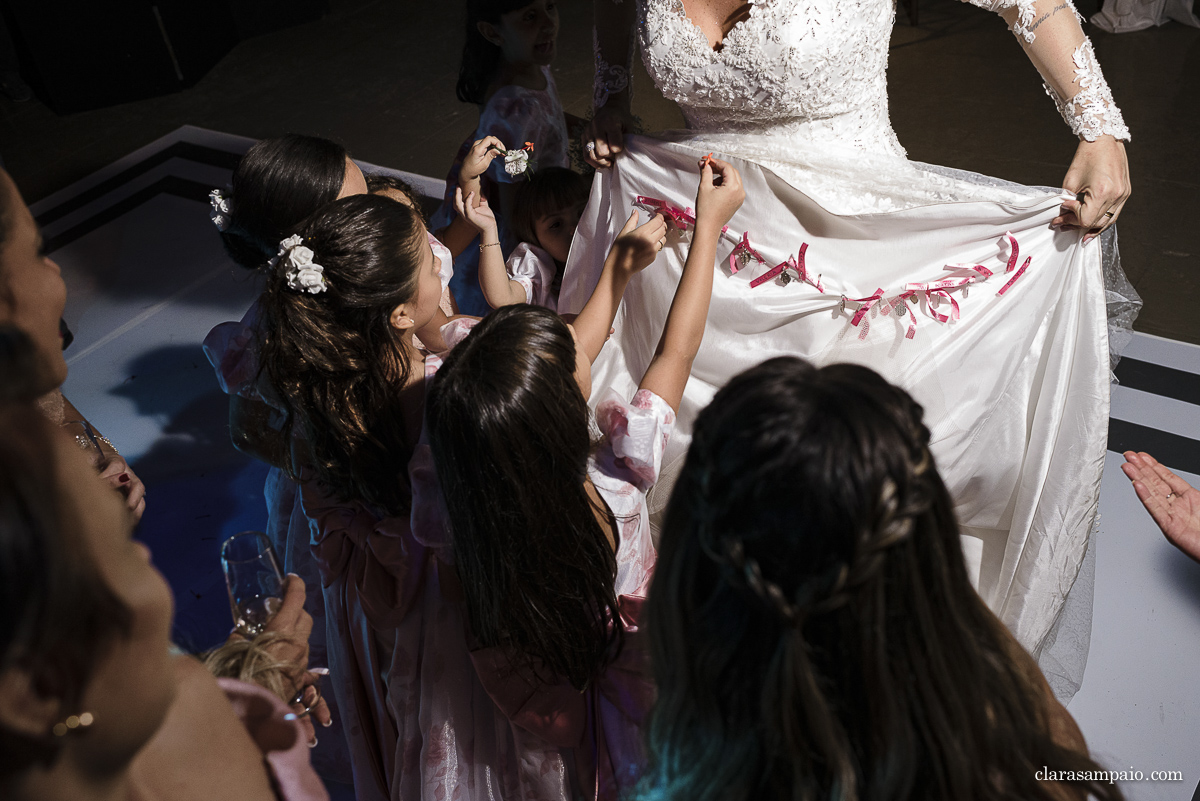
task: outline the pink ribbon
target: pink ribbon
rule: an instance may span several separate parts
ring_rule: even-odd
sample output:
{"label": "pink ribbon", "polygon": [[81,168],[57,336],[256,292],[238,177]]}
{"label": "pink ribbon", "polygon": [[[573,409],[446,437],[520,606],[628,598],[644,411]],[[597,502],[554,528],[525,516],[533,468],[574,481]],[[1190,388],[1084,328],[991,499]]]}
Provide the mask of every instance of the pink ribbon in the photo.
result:
{"label": "pink ribbon", "polygon": [[[682,209],[661,199],[638,195],[636,199],[634,205],[652,213],[661,214],[667,219],[671,220],[679,230],[686,231],[694,229],[696,222],[695,211],[689,207]],[[728,233],[728,225],[722,227],[722,234]]]}
{"label": "pink ribbon", "polygon": [[[910,304],[904,301],[919,302],[915,298],[917,293],[913,291],[905,291],[892,300],[884,303],[880,309],[881,313],[886,315],[896,308],[898,320],[904,313],[908,314],[910,321],[905,337],[910,340],[914,338],[917,320]],[[899,311],[902,307],[905,311]]]}
{"label": "pink ribbon", "polygon": [[1021,277],[1030,265],[1032,257],[1027,257],[1021,268],[1016,273],[998,292],[998,296],[1003,296]]}
{"label": "pink ribbon", "polygon": [[798,280],[816,288],[822,295],[825,291],[821,283],[821,278],[819,274],[815,282],[810,277],[807,271],[805,259],[808,243],[802,243],[797,257],[790,256],[786,261],[777,265],[767,272],[750,282],[751,288],[755,288],[791,269],[796,272]]}
{"label": "pink ribbon", "polygon": [[[747,264],[751,258],[762,264],[766,264],[766,260],[753,247],[750,243],[748,237],[748,232],[743,232],[742,239],[734,248],[730,254],[728,262],[731,273],[735,274]],[[781,266],[778,270],[783,271]]]}
{"label": "pink ribbon", "polygon": [[672,220],[678,228],[685,231],[694,228],[696,220],[692,208],[681,209],[660,199],[638,195],[634,204],[652,213],[662,214],[666,218]]}
{"label": "pink ribbon", "polygon": [[[951,292],[957,289],[962,289],[965,296],[970,286],[975,283],[986,280],[993,275],[992,271],[981,265],[958,264],[960,265],[947,265],[946,269],[954,271],[969,271],[970,275],[941,279],[932,282],[910,283],[905,285],[905,297],[915,293],[921,293],[925,299],[925,311],[938,322],[957,322],[960,318],[960,308]],[[951,307],[950,314],[943,314],[936,311],[934,306],[941,301],[947,301]]]}
{"label": "pink ribbon", "polygon": [[[1006,236],[1009,243],[1011,253],[1008,259],[1005,272],[1007,273],[1012,272],[1018,261],[1019,255],[1019,248],[1017,240],[1010,232],[1006,232]],[[998,296],[1003,296],[1022,276],[1030,265],[1032,257],[1027,257],[1025,261],[1016,273],[998,292]]]}
{"label": "pink ribbon", "polygon": [[878,288],[872,295],[866,298],[860,298],[856,299],[844,298],[843,303],[847,301],[860,303],[861,304],[853,317],[851,322],[853,326],[858,326],[863,323],[858,339],[863,340],[869,332],[870,325],[868,320],[866,320],[866,315],[870,308],[883,300],[884,294],[883,288]]}

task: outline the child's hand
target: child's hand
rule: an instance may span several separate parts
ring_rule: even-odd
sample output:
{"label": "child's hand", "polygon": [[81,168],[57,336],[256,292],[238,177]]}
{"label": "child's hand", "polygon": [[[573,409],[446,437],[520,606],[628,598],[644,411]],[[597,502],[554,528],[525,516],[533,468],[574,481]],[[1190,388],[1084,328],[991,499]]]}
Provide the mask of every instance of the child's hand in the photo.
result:
{"label": "child's hand", "polygon": [[615,258],[617,266],[633,273],[639,272],[651,264],[665,245],[667,226],[662,214],[656,214],[645,223],[638,227],[639,211],[635,209],[627,222],[616,238],[610,251],[610,258]]}
{"label": "child's hand", "polygon": [[497,222],[494,214],[485,198],[480,197],[477,202],[475,193],[468,193],[464,199],[462,188],[457,188],[455,192],[455,209],[468,223],[482,234],[495,234],[497,230]]}
{"label": "child's hand", "polygon": [[507,149],[497,137],[487,136],[475,142],[466,156],[461,166],[459,175],[460,185],[475,180],[484,174],[495,157]]}
{"label": "child's hand", "polygon": [[712,225],[719,229],[725,226],[743,203],[745,196],[740,175],[729,163],[707,156],[700,161],[701,175],[696,202],[696,210],[697,226]]}

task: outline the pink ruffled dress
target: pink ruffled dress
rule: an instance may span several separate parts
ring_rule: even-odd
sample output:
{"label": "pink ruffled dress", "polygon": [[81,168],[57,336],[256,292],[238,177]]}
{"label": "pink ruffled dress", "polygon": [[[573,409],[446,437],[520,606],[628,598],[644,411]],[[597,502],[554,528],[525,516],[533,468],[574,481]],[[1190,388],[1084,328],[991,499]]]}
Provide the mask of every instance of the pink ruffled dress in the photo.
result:
{"label": "pink ruffled dress", "polygon": [[446,512],[429,446],[419,445],[409,471],[414,495],[411,528],[414,542],[426,547],[430,566],[425,585],[423,643],[408,650],[423,657],[408,666],[420,676],[409,681],[408,707],[416,715],[415,725],[406,726],[402,775],[405,801],[441,801],[445,799],[509,799],[568,801],[578,798],[615,799],[625,796],[637,782],[643,759],[639,727],[654,697],[647,649],[641,629],[642,607],[657,555],[651,540],[646,493],[656,480],[676,416],[666,401],[643,389],[628,404],[611,392],[597,407],[597,421],[606,439],[589,462],[588,475],[620,525],[615,587],[625,634],[622,651],[584,694],[565,683],[549,684],[534,679],[531,671],[512,671],[506,656],[496,648],[473,648],[453,579],[440,581],[444,571],[454,570]]}
{"label": "pink ruffled dress", "polygon": [[507,260],[506,266],[509,278],[522,286],[525,291],[527,304],[537,305],[557,312],[558,293],[555,284],[558,268],[550,254],[538,246],[523,242],[517,246]]}

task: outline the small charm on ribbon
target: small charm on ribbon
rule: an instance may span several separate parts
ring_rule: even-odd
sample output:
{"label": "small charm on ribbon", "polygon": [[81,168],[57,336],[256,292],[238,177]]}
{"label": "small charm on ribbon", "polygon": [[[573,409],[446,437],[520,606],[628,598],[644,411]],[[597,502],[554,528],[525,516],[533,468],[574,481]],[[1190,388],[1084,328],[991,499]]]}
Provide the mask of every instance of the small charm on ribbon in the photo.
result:
{"label": "small charm on ribbon", "polygon": [[[729,266],[731,273],[735,274],[748,265],[752,259],[762,264],[766,264],[765,260],[751,245],[748,238],[748,232],[743,232],[741,240],[734,248],[729,257]],[[779,273],[775,272],[769,276],[773,277]],[[750,286],[758,286],[753,281]],[[776,268],[781,272],[781,268]]]}

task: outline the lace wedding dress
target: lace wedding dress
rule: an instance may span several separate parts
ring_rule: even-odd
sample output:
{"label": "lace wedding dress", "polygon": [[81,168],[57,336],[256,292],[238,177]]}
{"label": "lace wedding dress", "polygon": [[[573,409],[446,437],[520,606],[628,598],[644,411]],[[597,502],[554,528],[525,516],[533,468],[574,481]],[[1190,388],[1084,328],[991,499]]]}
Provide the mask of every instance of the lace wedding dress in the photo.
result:
{"label": "lace wedding dress", "polygon": [[[682,107],[689,129],[652,137],[632,136],[612,168],[598,173],[567,264],[558,308],[578,312],[596,283],[608,245],[635,207],[667,211],[686,229],[698,179],[696,160],[710,150],[740,169],[748,196],[718,251],[717,275],[708,325],[653,501],[661,509],[686,451],[694,416],[732,375],[775,355],[798,355],[816,364],[856,361],[908,390],[924,407],[936,462],[957,504],[970,571],[982,596],[1033,654],[1043,651],[1083,562],[1096,511],[1107,433],[1110,363],[1104,266],[1107,260],[1117,337],[1126,332],[1139,302],[1118,268],[1113,234],[1083,246],[1081,233],[1050,229],[1064,194],[909,161],[889,124],[886,67],[895,10],[893,0],[753,0],[748,13],[715,49],[678,0],[597,0],[597,106],[626,90],[634,37],[648,72],[664,95]],[[593,369],[594,384],[630,396],[654,351],[686,256],[687,236],[682,234],[629,286],[614,333]],[[1073,53],[1038,53],[1048,89],[1076,135],[1129,137],[1081,30]],[[1054,14],[1031,0],[1001,0],[1006,18],[1033,55],[1041,44],[1034,31]],[[1067,674],[1059,695],[1074,692],[1086,657],[1086,637],[1049,672]],[[1090,631],[1090,585],[1081,612]]]}

